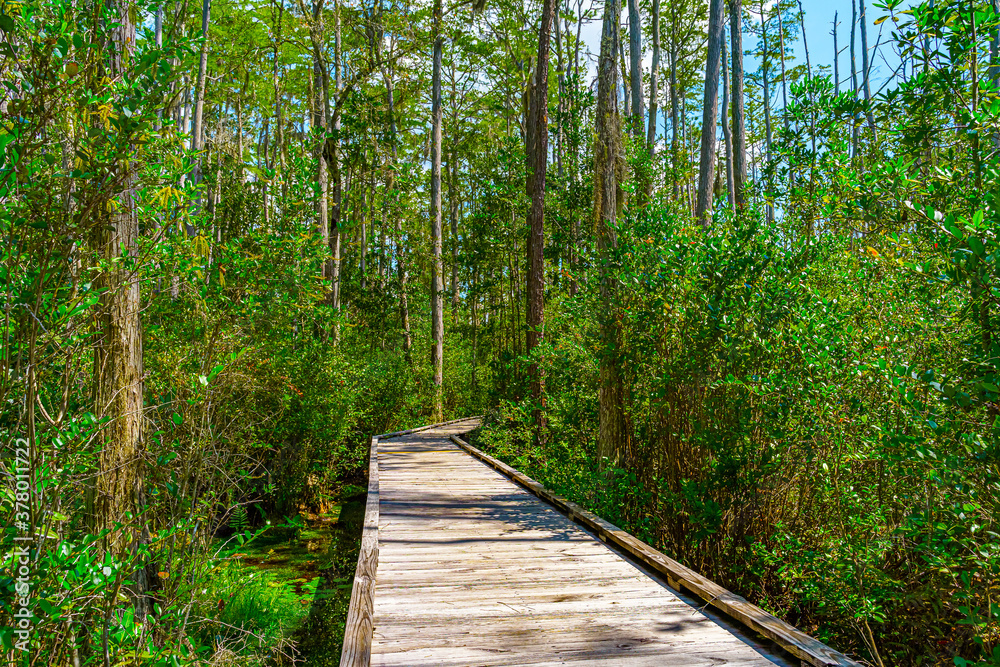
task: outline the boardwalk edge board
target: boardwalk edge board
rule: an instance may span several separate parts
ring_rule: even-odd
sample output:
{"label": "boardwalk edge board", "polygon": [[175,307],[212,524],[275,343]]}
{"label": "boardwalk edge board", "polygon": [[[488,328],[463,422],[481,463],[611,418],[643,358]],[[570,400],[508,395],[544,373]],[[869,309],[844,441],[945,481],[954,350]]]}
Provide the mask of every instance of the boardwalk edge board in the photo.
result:
{"label": "boardwalk edge board", "polygon": [[478,419],[482,416],[470,416],[433,424],[417,427],[410,429],[376,435],[374,437],[381,441],[382,440],[409,435],[413,433],[424,431],[465,421],[469,421],[474,419]]}
{"label": "boardwalk edge board", "polygon": [[379,491],[378,441],[479,418],[472,416],[443,422],[374,436],[371,440],[369,470],[369,482],[361,545],[352,590],[345,630],[340,667],[369,667],[371,655],[374,625],[374,594],[378,561]]}
{"label": "boardwalk edge board", "polygon": [[572,520],[591,530],[604,542],[623,550],[642,563],[664,576],[671,587],[677,590],[685,589],[726,614],[745,626],[767,637],[807,665],[818,667],[862,667],[860,663],[835,650],[669,557],[623,530],[571,501],[559,496],[524,474],[452,434],[452,442],[564,513]]}

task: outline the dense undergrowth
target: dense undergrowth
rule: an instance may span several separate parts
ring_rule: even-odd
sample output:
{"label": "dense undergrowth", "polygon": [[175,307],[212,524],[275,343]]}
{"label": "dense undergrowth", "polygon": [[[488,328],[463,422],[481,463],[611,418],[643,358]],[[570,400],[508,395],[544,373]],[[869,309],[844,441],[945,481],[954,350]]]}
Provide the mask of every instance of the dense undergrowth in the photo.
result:
{"label": "dense undergrowth", "polygon": [[995,386],[978,374],[984,355],[963,294],[901,261],[934,245],[911,234],[890,238],[824,236],[808,243],[789,243],[750,217],[734,222],[722,220],[707,238],[699,229],[683,226],[684,218],[665,213],[640,218],[623,227],[620,261],[629,419],[633,431],[627,454],[617,467],[598,461],[598,350],[587,343],[593,334],[579,327],[580,312],[593,307],[585,298],[557,303],[548,322],[551,344],[541,356],[547,372],[549,439],[536,444],[530,403],[504,400],[489,412],[478,441],[509,463],[830,644],[877,664],[937,664],[962,659],[997,661],[998,624],[1000,459],[991,426]]}
{"label": "dense undergrowth", "polygon": [[[370,435],[435,421],[440,386],[444,419],[486,412],[480,443],[519,468],[837,648],[874,666],[1000,664],[1000,345],[995,325],[1000,307],[1000,15],[991,1],[885,2],[902,71],[871,97],[831,81],[823,68],[790,63],[797,3],[777,2],[741,17],[762,69],[747,75],[750,163],[743,205],[723,205],[726,165],[719,151],[715,217],[694,219],[702,46],[672,68],[670,134],[646,141],[615,112],[597,118],[595,92],[578,66],[581,43],[561,32],[550,90],[552,149],[544,205],[542,279],[543,343],[528,353],[526,129],[521,97],[536,41],[524,4],[497,3],[484,19],[463,2],[446,12],[444,53],[432,62],[427,14],[404,3],[334,7],[276,2],[239,5],[181,3],[26,1],[0,5],[0,439],[10,445],[1,462],[0,652],[13,664],[56,667],[278,665],[335,663],[356,537],[321,523],[363,490]],[[445,188],[424,169],[432,151],[427,120],[433,62],[447,71]],[[707,3],[679,3],[671,16],[670,39],[702,44]],[[623,196],[609,221],[598,224],[594,194],[598,162]],[[621,164],[594,159],[593,129],[615,140],[626,130]],[[598,457],[602,418],[623,408],[620,441]],[[450,226],[428,230],[429,193],[444,189]],[[781,59],[781,113],[762,91]],[[602,392],[602,372],[616,368],[622,392]],[[438,315],[444,328],[443,359],[431,354]]]}

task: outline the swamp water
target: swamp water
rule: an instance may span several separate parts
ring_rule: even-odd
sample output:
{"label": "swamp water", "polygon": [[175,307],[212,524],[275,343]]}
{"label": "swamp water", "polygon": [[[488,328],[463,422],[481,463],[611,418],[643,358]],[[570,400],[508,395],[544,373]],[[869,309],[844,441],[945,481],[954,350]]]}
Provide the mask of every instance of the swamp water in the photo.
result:
{"label": "swamp water", "polygon": [[260,639],[267,638],[271,647],[268,667],[298,666],[323,667],[339,665],[342,641],[360,543],[367,496],[360,494],[346,499],[325,514],[304,516],[300,527],[277,527],[269,530],[232,553],[230,575],[237,579],[228,599],[219,599],[219,619],[233,627],[252,629]]}

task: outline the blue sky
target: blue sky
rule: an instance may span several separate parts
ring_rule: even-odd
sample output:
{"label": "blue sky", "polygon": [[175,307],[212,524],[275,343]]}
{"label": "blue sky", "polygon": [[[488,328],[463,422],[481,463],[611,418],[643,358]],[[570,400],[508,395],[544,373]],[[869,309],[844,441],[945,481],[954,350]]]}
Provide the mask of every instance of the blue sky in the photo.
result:
{"label": "blue sky", "polygon": [[[840,51],[840,76],[842,83],[849,80],[850,70],[849,44],[852,13],[851,0],[803,0],[806,36],[813,65],[833,65],[834,59],[833,39],[832,35],[834,12],[838,13],[837,20],[839,24],[838,45]],[[877,42],[878,50],[872,64],[872,83],[875,90],[898,67],[900,61],[892,46],[892,32],[894,25],[890,20],[876,26],[875,21],[887,13],[873,6],[872,0],[866,0],[869,50],[873,51]],[[796,44],[796,57],[803,62],[805,55],[801,39]],[[856,40],[858,67],[861,63],[861,40],[859,31]]]}
{"label": "blue sky", "polygon": [[[849,81],[850,69],[849,45],[850,41],[851,0],[802,0],[805,17],[805,31],[813,66],[828,65],[832,68],[834,58],[833,39],[831,33],[835,11],[839,25],[838,46],[840,50],[840,74],[842,82]],[[874,22],[886,12],[873,6],[872,0],[866,0],[869,43],[870,52],[879,43],[877,54],[873,61],[872,84],[876,91],[899,64],[899,59],[893,51],[891,35],[894,24],[889,20],[877,26]],[[599,17],[583,28],[582,38],[595,56],[599,50],[601,25]],[[804,62],[806,55],[800,38],[793,47],[797,62]],[[646,69],[650,68],[651,60],[650,45],[644,44]],[[748,35],[744,37],[745,49],[754,48],[753,38]],[[857,36],[858,67],[861,63],[860,31]],[[747,70],[756,69],[757,63],[749,58],[746,63]],[[603,4],[602,0],[592,0],[599,11]],[[622,22],[623,30],[627,12],[623,11]],[[596,67],[591,63],[591,75],[596,74]]]}

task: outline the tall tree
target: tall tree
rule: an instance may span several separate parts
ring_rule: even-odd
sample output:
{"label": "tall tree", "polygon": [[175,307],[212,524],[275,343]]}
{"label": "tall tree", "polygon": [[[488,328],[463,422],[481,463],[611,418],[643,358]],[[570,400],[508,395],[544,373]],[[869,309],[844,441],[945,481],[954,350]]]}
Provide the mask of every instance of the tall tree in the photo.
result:
{"label": "tall tree", "polygon": [[[328,170],[326,144],[327,122],[327,76],[325,60],[323,0],[313,0],[311,11],[310,38],[312,48],[314,103],[313,113],[311,121],[314,135],[314,146],[313,150],[316,166],[317,197],[315,207],[317,232],[324,247],[329,247],[330,238],[329,229],[328,190]],[[321,275],[327,278],[332,278],[332,261],[324,260],[321,267]],[[307,8],[302,6],[303,14]]]}
{"label": "tall tree", "polygon": [[728,122],[729,116],[729,102],[730,92],[725,33],[725,28],[723,28],[723,37],[721,41],[721,63],[723,87],[723,98],[721,114],[725,148],[726,179],[728,204],[731,209],[735,208],[734,169],[733,164],[733,145],[731,128]]}
{"label": "tall tree", "polygon": [[389,118],[391,162],[387,177],[385,188],[387,195],[390,199],[392,215],[395,221],[396,265],[399,288],[399,306],[400,324],[403,336],[403,348],[406,361],[412,364],[411,352],[412,342],[410,327],[407,286],[408,281],[406,255],[401,213],[398,209],[400,196],[395,188],[395,178],[398,165],[398,143],[393,76],[391,64],[384,63],[383,76],[386,88],[387,108]]}
{"label": "tall tree", "polygon": [[339,312],[341,305],[341,262],[343,199],[343,183],[341,169],[341,139],[340,135],[341,123],[341,108],[340,99],[343,83],[343,67],[342,54],[340,0],[334,0],[334,92],[338,102],[333,111],[332,122],[332,138],[330,142],[330,175],[333,188],[329,242],[332,267],[330,271],[331,291],[331,299],[334,310]]}
{"label": "tall tree", "polygon": [[[859,91],[859,87],[857,73],[856,48],[857,14],[857,0],[852,0],[852,21],[851,26],[850,49],[851,77],[854,100],[858,99]],[[857,158],[859,151],[859,146],[860,138],[858,116],[856,116],[852,129],[852,156]]]}
{"label": "tall tree", "polygon": [[[659,91],[658,91],[661,50],[660,35],[660,0],[653,0],[652,5],[651,25],[652,41],[652,58],[650,74],[650,93],[649,116],[647,135],[647,149],[651,157],[655,154],[656,131],[657,121]],[[649,179],[650,188],[653,180]]]}
{"label": "tall tree", "polygon": [[638,0],[627,0],[629,23],[629,44],[630,74],[629,83],[631,98],[631,110],[630,126],[632,136],[638,139],[642,138],[645,122],[645,113],[642,80],[642,25],[638,5]]}
{"label": "tall tree", "polygon": [[679,172],[681,147],[678,72],[679,44],[678,14],[676,4],[670,3],[670,80],[671,154],[671,167],[672,195],[676,201],[680,196],[680,185]]}
{"label": "tall tree", "polygon": [[744,77],[742,31],[742,0],[730,0],[731,78],[732,112],[733,170],[733,189],[736,208],[742,208],[745,204],[745,186],[747,178],[745,117],[744,110]]}
{"label": "tall tree", "polygon": [[610,264],[612,254],[617,247],[616,227],[622,204],[621,180],[624,168],[622,154],[621,119],[618,108],[617,62],[620,39],[619,19],[621,12],[620,0],[605,0],[600,53],[598,64],[598,92],[595,116],[596,132],[594,151],[594,180],[593,213],[601,262],[601,300],[603,307],[600,319],[602,346],[599,362],[599,415],[598,454],[602,468],[617,466],[626,452],[628,444],[628,430],[625,409],[625,392],[620,360],[621,325],[615,313],[618,280]]}
{"label": "tall tree", "polygon": [[860,15],[859,17],[862,47],[862,78],[864,98],[866,105],[866,115],[869,127],[871,131],[873,140],[876,136],[876,129],[873,115],[870,108],[871,98],[871,87],[870,83],[871,69],[871,60],[868,50],[866,7],[864,0],[859,0]]}
{"label": "tall tree", "polygon": [[838,12],[835,11],[833,22],[832,32],[834,51],[834,75],[835,95],[839,96],[840,92],[839,61],[838,36]]}
{"label": "tall tree", "polygon": [[[762,47],[761,54],[761,74],[765,131],[765,146],[764,163],[770,160],[772,153],[771,149],[772,145],[771,100],[769,84],[769,51],[766,10],[765,0],[760,0],[761,34]],[[773,222],[774,218],[773,207],[769,201],[765,206],[765,212],[768,222]]]}
{"label": "tall tree", "polygon": [[786,44],[783,19],[784,9],[779,0],[775,6],[777,16],[778,28],[778,33],[777,48],[779,57],[781,76],[782,108],[782,119],[787,133],[790,127],[790,119],[787,112],[788,102],[787,92],[788,88],[787,82],[786,61]]}
{"label": "tall tree", "polygon": [[[204,149],[204,118],[205,94],[207,78],[208,48],[209,44],[208,33],[210,22],[211,0],[203,0],[201,32],[201,43],[196,90],[193,126],[191,140],[192,151],[199,152]],[[192,169],[192,180],[197,185],[202,179],[202,156],[198,155]]]}
{"label": "tall tree", "polygon": [[703,226],[707,228],[711,215],[712,207],[713,185],[716,162],[716,123],[718,112],[718,95],[723,17],[722,0],[711,0],[708,27],[708,46],[704,92],[703,120],[701,136],[698,194],[696,216]]}
{"label": "tall tree", "polygon": [[[528,180],[527,191],[530,201],[528,220],[526,308],[526,349],[529,355],[544,339],[544,212],[548,141],[548,124],[547,115],[548,103],[549,47],[551,28],[555,13],[555,0],[544,0],[540,25],[534,84],[530,104],[527,131]],[[544,374],[539,364],[531,363],[529,370],[537,439],[541,441],[544,437]]]}
{"label": "tall tree", "polygon": [[443,351],[444,329],[443,306],[442,215],[441,178],[442,118],[441,68],[444,36],[442,30],[443,15],[442,0],[433,0],[433,30],[432,97],[431,172],[430,215],[432,254],[431,285],[431,361],[433,369],[434,392],[432,410],[433,419],[440,422],[443,418]]}
{"label": "tall tree", "polygon": [[[96,322],[98,330],[94,342],[94,406],[97,419],[108,418],[107,424],[96,431],[100,444],[99,471],[96,487],[96,510],[99,526],[110,530],[106,544],[108,550],[121,554],[128,546],[132,539],[116,525],[128,521],[128,514],[136,511],[139,498],[141,455],[144,444],[144,404],[143,345],[140,316],[140,277],[132,265],[138,254],[139,227],[136,191],[136,169],[128,154],[119,154],[118,163],[112,168],[109,181],[116,205],[106,207],[106,221],[93,227],[92,247],[101,264],[94,283],[99,297]],[[135,8],[125,0],[120,0],[113,5],[117,18],[107,48],[107,78],[114,81],[126,75],[135,53],[136,39]]]}

